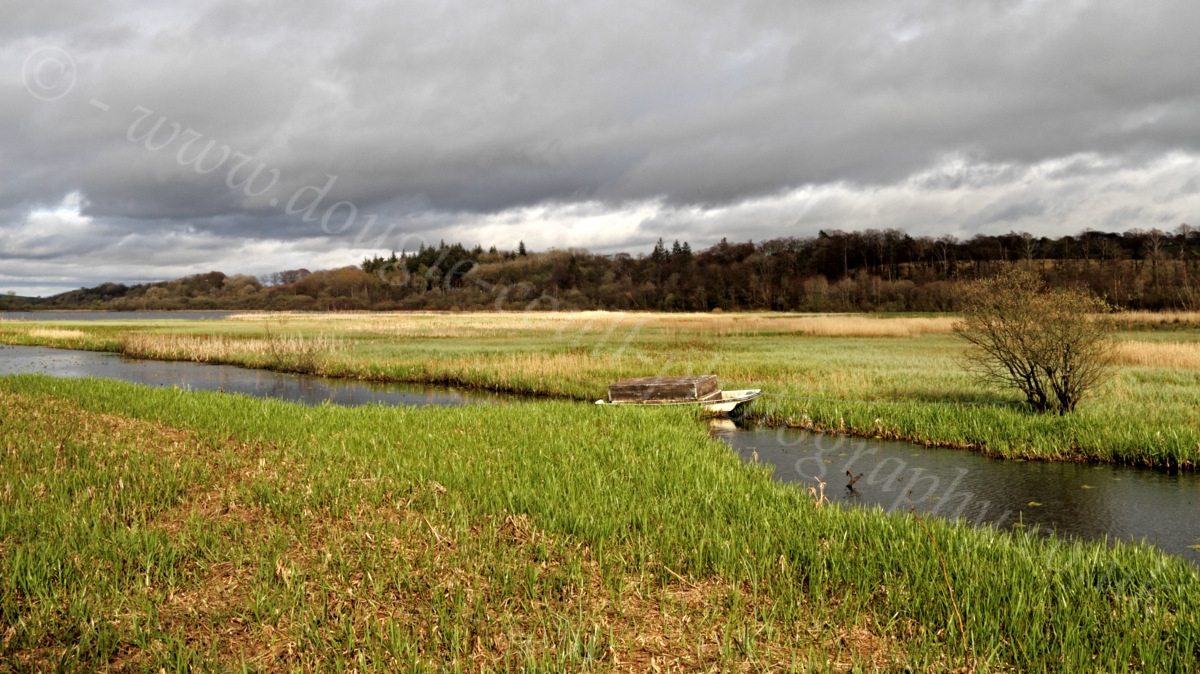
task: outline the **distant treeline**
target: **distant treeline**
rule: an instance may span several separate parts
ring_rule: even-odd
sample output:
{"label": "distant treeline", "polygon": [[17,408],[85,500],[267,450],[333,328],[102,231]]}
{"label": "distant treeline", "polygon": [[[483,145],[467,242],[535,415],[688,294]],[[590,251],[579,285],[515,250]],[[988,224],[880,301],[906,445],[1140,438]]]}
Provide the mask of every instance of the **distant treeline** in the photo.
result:
{"label": "distant treeline", "polygon": [[0,311],[20,311],[30,309],[32,304],[38,300],[35,298],[17,296],[14,291],[0,296]]}
{"label": "distant treeline", "polygon": [[410,252],[368,258],[358,267],[312,272],[296,269],[259,278],[215,272],[166,282],[133,286],[106,284],[37,301],[36,308],[155,309],[385,310],[400,309],[460,310],[537,308],[683,311],[742,310],[830,311],[947,311],[956,308],[959,282],[991,275],[1005,266],[1023,265],[1039,273],[1051,287],[1086,286],[1121,309],[1200,310],[1200,232],[1183,224],[1172,232],[1132,230],[1124,233],[1089,232],[1054,239],[1018,233],[997,236],[979,235],[969,239],[913,237],[897,230],[830,231],[811,238],[784,238],[761,242],[721,243],[695,253],[686,242],[658,243],[649,255],[599,255],[576,249],[527,252],[523,243],[514,252],[443,244]]}

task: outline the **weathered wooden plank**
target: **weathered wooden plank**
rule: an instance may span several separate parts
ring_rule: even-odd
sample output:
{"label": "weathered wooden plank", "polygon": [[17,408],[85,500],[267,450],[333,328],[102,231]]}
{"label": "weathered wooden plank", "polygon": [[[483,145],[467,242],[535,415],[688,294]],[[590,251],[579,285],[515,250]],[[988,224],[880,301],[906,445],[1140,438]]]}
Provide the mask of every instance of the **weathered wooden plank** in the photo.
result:
{"label": "weathered wooden plank", "polygon": [[609,402],[651,402],[674,401],[692,401],[706,398],[718,392],[718,381],[716,375],[703,375],[699,376],[665,377],[644,377],[627,379],[609,386]]}

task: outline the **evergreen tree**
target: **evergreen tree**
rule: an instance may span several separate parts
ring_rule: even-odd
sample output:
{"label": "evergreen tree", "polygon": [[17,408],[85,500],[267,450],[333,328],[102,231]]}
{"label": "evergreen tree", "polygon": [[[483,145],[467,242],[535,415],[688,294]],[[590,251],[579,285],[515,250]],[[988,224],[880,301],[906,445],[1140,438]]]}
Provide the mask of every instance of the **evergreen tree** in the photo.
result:
{"label": "evergreen tree", "polygon": [[682,246],[678,246],[678,252],[673,252],[672,259],[682,264],[688,264],[692,259],[692,252],[690,246],[687,242],[683,242]]}
{"label": "evergreen tree", "polygon": [[659,238],[651,254],[651,259],[655,262],[661,262],[665,259],[666,253],[662,238]]}

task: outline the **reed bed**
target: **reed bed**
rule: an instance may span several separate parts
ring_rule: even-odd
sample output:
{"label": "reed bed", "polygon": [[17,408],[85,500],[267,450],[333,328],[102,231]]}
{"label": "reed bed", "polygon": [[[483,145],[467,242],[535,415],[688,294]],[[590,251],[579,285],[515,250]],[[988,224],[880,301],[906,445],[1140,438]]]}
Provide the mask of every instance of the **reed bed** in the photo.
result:
{"label": "reed bed", "polygon": [[301,335],[270,335],[264,338],[238,338],[220,335],[143,334],[121,334],[118,339],[119,349],[123,355],[136,358],[167,360],[180,360],[207,363],[225,363],[240,362],[247,358],[260,358],[272,362],[295,361],[311,361],[320,355],[334,354],[345,350],[344,341],[338,338],[324,335],[309,337]]}
{"label": "reed bed", "polygon": [[191,669],[477,671],[765,671],[1194,671],[1200,661],[1200,578],[1187,563],[1139,545],[1079,543],[814,503],[808,495],[741,461],[681,410],[639,410],[638,416],[564,402],[482,408],[307,407],[227,395],[152,389],[103,380],[70,381],[27,376],[0,378],[0,543],[0,657],[18,669]]}
{"label": "reed bed", "polygon": [[1127,341],[1118,343],[1114,354],[1118,363],[1125,365],[1158,368],[1168,368],[1176,370],[1191,370],[1200,369],[1200,342],[1163,342]]}
{"label": "reed bed", "polygon": [[1160,312],[1138,311],[1123,311],[1110,315],[1114,320],[1120,323],[1151,326],[1185,325],[1192,326],[1200,324],[1200,312],[1190,311]]}
{"label": "reed bed", "polygon": [[108,336],[97,332],[94,326],[89,329],[78,329],[72,326],[65,326],[53,323],[44,323],[25,321],[6,320],[0,322],[0,343],[15,345],[44,346],[93,350],[110,350]]}
{"label": "reed bed", "polygon": [[[856,337],[903,337],[952,332],[956,319],[952,317],[883,317],[861,314],[817,314],[807,315],[755,313],[750,314],[614,314],[597,316],[598,322],[615,322],[621,325],[636,324],[643,328],[657,328],[726,337],[780,335],[798,335]],[[575,320],[585,320],[589,314],[585,313]]]}
{"label": "reed bed", "polygon": [[[71,325],[24,323],[0,326],[0,342],[120,351],[139,357],[195,360],[368,380],[423,382],[592,401],[604,397],[607,385],[625,377],[716,373],[727,388],[762,388],[767,394],[749,409],[750,416],[774,423],[845,429],[853,433],[888,436],[933,445],[979,450],[998,457],[1127,463],[1173,469],[1200,469],[1200,374],[1189,346],[1156,347],[1153,342],[1185,342],[1200,335],[1183,328],[1167,331],[1127,324],[1115,379],[1067,417],[1046,417],[1025,411],[1014,393],[983,388],[962,370],[963,342],[947,332],[952,318],[783,315],[761,314],[680,315],[580,313],[248,315],[245,320]],[[67,340],[30,337],[29,329],[68,329],[83,331],[86,337]]]}
{"label": "reed bed", "polygon": [[[699,333],[719,337],[788,334],[824,336],[877,337],[901,337],[952,332],[956,319],[948,316],[887,318],[869,315],[719,314],[671,314],[583,311],[579,312],[534,312],[447,314],[422,312],[385,314],[367,312],[326,314],[272,314],[268,320],[294,325],[314,324],[337,325],[336,329],[400,337],[452,338],[502,335],[512,331],[555,332],[603,332],[616,329]],[[229,319],[250,322],[263,322],[263,314],[238,314]]]}
{"label": "reed bed", "polygon": [[28,335],[33,338],[41,338],[55,340],[61,340],[80,339],[85,337],[87,334],[79,330],[67,329],[41,328],[36,328],[28,331]]}
{"label": "reed bed", "polygon": [[472,314],[472,320],[463,320],[462,315],[427,312],[380,313],[376,312],[341,312],[328,314],[283,313],[266,315],[260,314],[239,314],[231,316],[226,320],[257,324],[275,325],[280,329],[315,327],[331,328],[352,334],[374,335],[395,338],[469,338],[502,336],[517,331],[543,332],[558,329],[577,318],[580,313],[492,313]]}
{"label": "reed bed", "polygon": [[786,322],[786,331],[815,336],[838,337],[908,337],[929,334],[943,334],[952,332],[957,319],[948,317],[889,318],[885,319],[856,316],[822,316],[793,319]]}

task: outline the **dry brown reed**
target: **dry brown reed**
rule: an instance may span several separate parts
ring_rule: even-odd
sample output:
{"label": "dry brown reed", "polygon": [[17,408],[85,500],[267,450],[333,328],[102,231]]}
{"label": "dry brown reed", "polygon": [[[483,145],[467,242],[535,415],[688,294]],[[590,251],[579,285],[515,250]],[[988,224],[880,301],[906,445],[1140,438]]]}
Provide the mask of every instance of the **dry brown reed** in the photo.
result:
{"label": "dry brown reed", "polygon": [[1119,323],[1153,325],[1184,324],[1193,324],[1200,323],[1200,312],[1161,312],[1139,311],[1126,311],[1113,314],[1112,318]]}
{"label": "dry brown reed", "polygon": [[84,332],[78,330],[66,329],[37,328],[28,331],[29,337],[52,339],[73,339],[86,337]]}
{"label": "dry brown reed", "polygon": [[876,318],[863,316],[849,315],[845,316],[818,316],[788,321],[795,324],[795,332],[818,336],[894,337],[905,337],[926,334],[947,333],[952,332],[957,319],[953,317]]}
{"label": "dry brown reed", "polygon": [[[673,330],[693,331],[715,337],[791,334],[819,336],[880,337],[904,337],[952,331],[956,319],[950,316],[886,318],[860,314],[837,314],[807,315],[758,313],[736,314],[699,314],[631,313],[600,311],[579,312],[533,312],[448,314],[421,312],[388,314],[374,313],[298,314],[272,314],[271,319],[282,326],[308,324],[332,325],[338,330],[397,337],[455,338],[468,337],[498,337],[521,331],[566,333],[607,331],[616,327],[669,333]],[[261,314],[231,315],[230,320],[262,321]]]}
{"label": "dry brown reed", "polygon": [[572,316],[576,322],[589,320],[604,325],[616,323],[654,328],[696,331],[716,336],[752,336],[760,334],[801,334],[818,336],[895,337],[951,332],[956,319],[952,317],[916,317],[888,318],[857,314],[798,315],[794,314],[620,314],[605,312],[582,312]]}
{"label": "dry brown reed", "polygon": [[1200,342],[1163,342],[1130,341],[1117,343],[1115,354],[1117,362],[1126,365],[1178,369],[1200,369]]}
{"label": "dry brown reed", "polygon": [[226,362],[237,356],[253,355],[278,358],[288,356],[310,357],[319,354],[326,354],[345,350],[342,340],[322,335],[314,337],[271,335],[265,338],[237,338],[221,335],[145,334],[126,334],[119,337],[120,350],[124,354],[133,357],[201,362]]}

